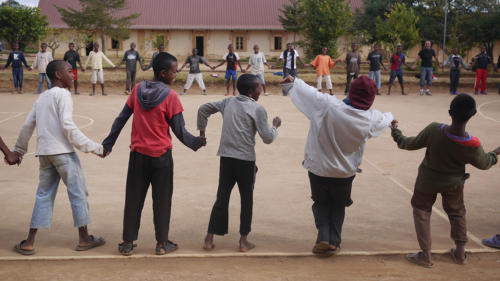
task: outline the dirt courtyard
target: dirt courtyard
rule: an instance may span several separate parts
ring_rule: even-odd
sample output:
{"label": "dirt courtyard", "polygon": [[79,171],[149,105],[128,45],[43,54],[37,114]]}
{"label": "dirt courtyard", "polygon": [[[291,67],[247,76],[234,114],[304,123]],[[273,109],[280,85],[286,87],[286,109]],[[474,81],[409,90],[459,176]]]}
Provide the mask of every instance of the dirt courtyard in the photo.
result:
{"label": "dirt courtyard", "polygon": [[[207,253],[201,249],[212,205],[215,199],[218,180],[219,159],[216,155],[222,126],[220,114],[210,117],[207,132],[208,145],[194,153],[173,137],[173,156],[175,165],[173,206],[169,239],[179,244],[179,250],[168,257],[154,258],[155,244],[151,200],[148,195],[144,208],[136,255],[132,258],[121,257],[116,250],[121,239],[125,186],[130,140],[131,120],[127,123],[109,157],[105,159],[78,152],[87,182],[92,222],[89,227],[91,233],[106,238],[106,246],[82,253],[73,251],[77,241],[77,231],[73,227],[71,211],[65,186],[61,184],[57,195],[51,229],[39,231],[36,244],[37,256],[25,258],[12,251],[12,246],[25,238],[29,226],[38,180],[39,161],[33,154],[36,147],[36,135],[31,138],[28,153],[20,167],[0,166],[0,280],[345,280],[500,280],[500,253],[484,248],[479,240],[500,232],[500,179],[499,166],[483,172],[468,166],[471,177],[467,182],[465,191],[469,236],[469,265],[454,266],[446,253],[454,245],[449,237],[449,223],[438,200],[432,219],[433,249],[436,253],[434,270],[422,269],[407,263],[403,254],[418,249],[414,230],[410,200],[418,167],[424,155],[424,150],[411,152],[398,150],[388,130],[378,138],[368,141],[361,172],[354,181],[352,198],[354,202],[346,211],[341,255],[328,259],[320,259],[309,256],[316,234],[312,213],[308,175],[301,165],[309,123],[306,117],[295,108],[288,97],[281,96],[278,87],[270,87],[271,96],[262,96],[259,101],[267,110],[269,119],[279,115],[283,121],[277,141],[267,146],[257,137],[256,153],[259,170],[255,187],[252,232],[249,237],[258,246],[246,256],[237,252],[240,202],[237,190],[232,195],[230,207],[230,234],[224,237],[216,237],[216,250]],[[447,112],[451,99],[445,87],[434,88],[433,97],[417,96],[415,86],[409,86],[409,96],[399,96],[399,87],[395,87],[391,96],[377,96],[374,108],[393,113],[405,135],[415,135],[430,122],[450,122]],[[109,96],[74,96],[74,120],[84,133],[99,143],[106,137],[113,122],[126,100],[121,87],[109,87]],[[30,94],[14,95],[7,92],[7,85],[0,84],[0,134],[9,147],[14,145],[21,127],[37,96]],[[492,90],[490,95],[475,97],[480,111],[470,122],[468,131],[481,140],[486,151],[500,146],[500,97]],[[223,99],[224,87],[211,86],[208,96],[202,96],[195,84],[189,94],[181,97],[187,129],[196,135],[196,116],[198,107],[205,102]],[[180,91],[183,85],[176,83],[173,90]],[[343,89],[339,84],[334,91],[339,94]]]}

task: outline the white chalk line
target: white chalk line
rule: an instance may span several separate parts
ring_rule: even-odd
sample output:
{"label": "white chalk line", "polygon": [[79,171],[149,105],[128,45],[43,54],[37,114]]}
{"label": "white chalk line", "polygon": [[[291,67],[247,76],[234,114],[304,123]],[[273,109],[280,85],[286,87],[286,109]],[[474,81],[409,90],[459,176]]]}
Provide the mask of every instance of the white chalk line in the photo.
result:
{"label": "white chalk line", "polygon": [[[413,195],[413,191],[401,183],[396,179],[381,169],[374,163],[365,157],[366,162],[376,169],[379,173],[388,178],[399,187],[410,195]],[[488,249],[490,249],[482,244],[482,240],[473,234],[469,231],[467,231],[467,235],[469,238],[471,240],[480,246],[481,248]],[[442,211],[435,206],[433,206],[432,209],[437,215],[447,221],[448,221],[448,216]]]}
{"label": "white chalk line", "polygon": [[[164,259],[187,258],[192,258],[196,259],[201,258],[226,258],[230,257],[241,258],[248,257],[253,258],[264,257],[262,258],[277,257],[312,257],[317,256],[310,252],[266,252],[260,253],[256,252],[252,253],[243,253],[235,252],[233,253],[188,253],[184,254],[180,253],[174,253],[161,256],[157,255],[137,254],[131,256],[113,255],[108,254],[104,255],[80,256],[34,256],[0,257],[0,261],[50,261],[73,260],[113,260],[136,259]],[[414,250],[403,250],[399,251],[342,251],[337,254],[339,256],[380,256],[403,255],[416,252]],[[484,249],[468,249],[466,253],[495,253],[500,251],[498,250],[486,248]],[[433,250],[432,254],[449,254],[450,250],[446,249],[444,250]]]}
{"label": "white chalk line", "polygon": [[481,109],[486,105],[493,104],[491,103],[496,103],[500,102],[500,100],[496,100],[492,101],[483,103],[479,106],[477,110],[479,114],[479,115],[488,120],[495,122],[500,123],[500,120],[495,120],[497,119],[488,116],[483,113]]}
{"label": "white chalk line", "polygon": [[25,113],[26,112],[0,112],[1,113],[3,113],[14,114],[14,115],[4,119],[0,120],[0,123],[3,123],[4,122],[18,117]]}

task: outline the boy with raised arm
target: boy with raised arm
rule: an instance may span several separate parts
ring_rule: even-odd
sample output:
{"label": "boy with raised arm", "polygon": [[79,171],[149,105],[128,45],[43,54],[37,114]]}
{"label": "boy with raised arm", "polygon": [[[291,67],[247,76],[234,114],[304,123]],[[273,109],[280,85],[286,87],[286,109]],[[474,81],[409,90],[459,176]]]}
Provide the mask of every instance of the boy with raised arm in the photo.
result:
{"label": "boy with raised arm", "polygon": [[239,250],[244,253],[254,248],[254,244],[248,241],[247,237],[251,230],[253,203],[253,193],[256,173],[257,171],[255,149],[255,138],[256,132],[260,135],[264,143],[269,144],[274,141],[278,133],[277,128],[282,124],[279,117],[274,118],[272,127],[268,124],[267,113],[263,106],[257,103],[262,90],[261,80],[256,76],[251,74],[244,74],[238,79],[237,86],[240,95],[202,105],[198,111],[198,127],[201,137],[204,137],[209,116],[218,112],[222,113],[223,121],[221,139],[217,155],[221,157],[220,162],[219,184],[217,194],[217,198],[212,210],[203,248],[208,251],[214,248],[214,235],[224,235],[228,233],[228,210],[231,191],[237,182],[241,199],[240,232]]}
{"label": "boy with raised arm", "polygon": [[200,63],[202,63],[207,66],[211,69],[214,69],[207,62],[203,57],[198,55],[198,49],[193,48],[192,55],[187,58],[185,62],[178,71],[179,72],[189,63],[189,71],[184,89],[182,93],[183,95],[190,88],[195,78],[201,90],[203,95],[207,95],[205,85],[203,79],[203,75],[199,67]]}
{"label": "boy with raised arm", "polygon": [[102,65],[103,59],[114,68],[115,66],[107,57],[103,52],[99,50],[99,45],[97,42],[93,44],[93,50],[89,54],[84,66],[84,69],[86,69],[89,61],[91,65],[91,78],[90,78],[92,86],[92,93],[89,95],[91,96],[95,95],[96,84],[98,80],[101,85],[102,95],[105,96],[107,95],[104,90],[104,86],[103,63]]}

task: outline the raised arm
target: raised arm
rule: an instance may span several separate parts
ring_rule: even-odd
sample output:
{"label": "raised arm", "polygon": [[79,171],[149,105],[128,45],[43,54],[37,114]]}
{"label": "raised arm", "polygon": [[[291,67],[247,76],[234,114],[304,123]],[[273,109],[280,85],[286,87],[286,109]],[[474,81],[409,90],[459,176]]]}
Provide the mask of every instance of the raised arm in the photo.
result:
{"label": "raised arm", "polygon": [[330,103],[338,103],[343,102],[336,99],[335,96],[325,95],[320,92],[315,88],[307,84],[301,79],[295,78],[293,83],[283,85],[284,88],[291,87],[290,92],[291,99],[293,103],[308,119],[312,120],[319,115],[323,115],[324,111]]}
{"label": "raised arm", "polygon": [[391,134],[394,140],[397,144],[400,149],[409,150],[417,150],[422,148],[427,147],[428,141],[430,128],[431,124],[423,130],[415,137],[408,137],[404,136],[401,130],[397,129],[392,129]]}
{"label": "raised arm", "polygon": [[389,112],[383,113],[377,110],[373,109],[371,111],[372,114],[371,121],[372,122],[370,130],[370,137],[377,137],[383,133],[384,131],[390,127],[391,123],[394,119],[393,115]]}
{"label": "raised arm", "polygon": [[132,109],[127,105],[129,104],[125,104],[122,110],[118,116],[114,121],[111,128],[110,132],[107,137],[106,137],[102,143],[104,150],[105,154],[110,153],[121,131],[127,122],[130,117],[133,113]]}

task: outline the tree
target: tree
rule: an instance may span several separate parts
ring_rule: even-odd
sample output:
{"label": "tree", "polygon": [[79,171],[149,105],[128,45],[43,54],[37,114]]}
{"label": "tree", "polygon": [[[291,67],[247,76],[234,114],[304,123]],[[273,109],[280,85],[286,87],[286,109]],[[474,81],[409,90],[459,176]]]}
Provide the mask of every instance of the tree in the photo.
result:
{"label": "tree", "polygon": [[[322,47],[327,47],[329,54],[333,57],[337,57],[338,53],[337,47],[337,39],[346,33],[353,23],[353,18],[349,4],[346,4],[344,0],[297,0],[296,2],[292,2],[288,12],[283,14],[283,19],[280,20],[284,28],[294,28],[297,26],[296,30],[305,38],[297,43],[304,48],[305,54],[307,58],[312,58],[320,52]],[[287,11],[287,5],[283,10]]]}
{"label": "tree", "polygon": [[467,39],[464,41],[471,45],[475,45],[480,44],[485,45],[487,53],[493,58],[493,52],[495,40],[500,40],[500,9],[495,10],[497,11],[483,12],[479,17],[470,17],[461,24],[461,28],[466,35],[465,38]]}
{"label": "tree", "polygon": [[136,13],[121,17],[115,16],[121,11],[125,9],[127,4],[127,0],[80,0],[81,9],[79,10],[70,7],[66,9],[56,6],[57,9],[61,15],[62,20],[70,27],[80,32],[86,33],[88,37],[94,37],[101,36],[102,46],[102,51],[105,52],[106,48],[105,43],[106,45],[105,34],[116,40],[124,40],[130,37],[130,33],[129,28],[133,20],[140,16]]}
{"label": "tree", "polygon": [[55,50],[60,47],[61,37],[60,39],[59,32],[51,28],[48,28],[46,34],[47,35],[43,38],[44,42],[48,45],[46,46],[51,49],[52,57],[55,57]]}
{"label": "tree", "polygon": [[285,30],[289,32],[293,32],[294,36],[293,44],[294,43],[295,45],[296,39],[296,35],[300,30],[299,16],[298,5],[298,1],[296,0],[291,0],[291,1],[290,5],[284,5],[282,9],[278,10],[282,13],[279,16],[279,20]]}
{"label": "tree", "polygon": [[390,48],[391,50],[395,50],[397,45],[403,45],[405,49],[410,49],[419,43],[421,39],[420,38],[419,31],[416,26],[419,20],[419,18],[412,8],[407,8],[403,3],[397,3],[392,6],[391,11],[385,14],[385,19],[378,17],[375,25],[376,35],[382,45],[386,48]]}
{"label": "tree", "polygon": [[45,15],[41,15],[40,10],[36,8],[20,6],[16,7],[6,5],[0,7],[0,37],[8,42],[11,47],[15,43],[19,43],[20,49],[24,49],[29,44],[37,41],[45,35],[45,34],[48,23]]}

